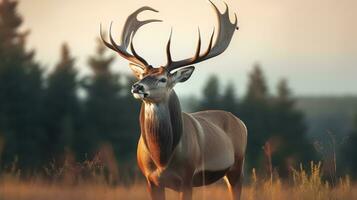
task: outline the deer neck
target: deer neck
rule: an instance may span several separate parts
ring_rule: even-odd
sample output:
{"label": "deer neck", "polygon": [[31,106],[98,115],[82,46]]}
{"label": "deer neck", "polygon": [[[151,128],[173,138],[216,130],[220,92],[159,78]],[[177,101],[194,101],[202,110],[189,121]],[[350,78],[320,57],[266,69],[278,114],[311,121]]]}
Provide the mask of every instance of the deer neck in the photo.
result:
{"label": "deer neck", "polygon": [[180,103],[176,94],[173,90],[167,99],[159,103],[147,102],[144,101],[141,108],[140,117],[141,130],[142,136],[154,162],[157,166],[163,167],[167,164],[175,148],[179,142],[181,138],[182,132],[182,120]]}

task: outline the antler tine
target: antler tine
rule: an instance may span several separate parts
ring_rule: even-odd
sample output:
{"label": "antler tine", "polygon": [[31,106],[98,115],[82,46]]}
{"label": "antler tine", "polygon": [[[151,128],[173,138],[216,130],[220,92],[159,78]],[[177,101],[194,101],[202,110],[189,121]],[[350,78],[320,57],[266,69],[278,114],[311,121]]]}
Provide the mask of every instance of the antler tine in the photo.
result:
{"label": "antler tine", "polygon": [[106,46],[114,51],[116,51],[116,50],[113,45],[109,43],[104,39],[103,34],[102,28],[102,24],[100,24],[100,37],[104,44]]}
{"label": "antler tine", "polygon": [[177,61],[172,61],[168,63],[165,67],[170,71],[178,68],[197,63],[201,62],[208,59],[219,55],[224,52],[227,48],[233,36],[235,29],[238,29],[236,25],[237,25],[237,18],[235,14],[235,22],[232,24],[229,18],[229,12],[228,5],[224,3],[226,7],[224,13],[221,13],[213,2],[209,0],[214,10],[218,20],[218,24],[217,39],[213,45],[213,38],[215,33],[214,29],[210,38],[210,42],[206,51],[200,56],[201,40],[199,32],[199,40],[195,55],[194,57],[181,60]]}
{"label": "antler tine", "polygon": [[207,56],[211,51],[213,42],[213,39],[215,34],[215,30],[214,27],[211,35],[209,44],[206,51],[201,57],[203,57],[203,58]]}
{"label": "antler tine", "polygon": [[122,56],[125,57],[131,57],[131,56],[128,52],[127,53],[125,49],[122,49],[122,47],[118,45],[115,41],[112,36],[112,26],[113,22],[111,22],[109,29],[109,38],[111,43],[115,50],[116,51]]}
{"label": "antler tine", "polygon": [[167,61],[167,65],[171,65],[172,61],[172,59],[170,49],[171,43],[172,33],[172,29],[171,27],[169,39],[166,46],[166,51]]}
{"label": "antler tine", "polygon": [[[139,21],[137,18],[138,14],[139,14],[144,11],[148,10],[156,12],[158,12],[158,11],[150,7],[146,6],[140,8],[128,16],[128,17],[124,25],[124,27],[121,36],[121,44],[119,45],[116,43],[112,36],[111,27],[112,29],[112,22],[110,25],[109,32],[109,36],[111,44],[109,43],[103,38],[102,29],[99,31],[101,31],[100,35],[103,42],[107,47],[119,53],[119,55],[128,60],[134,63],[143,67],[144,68],[149,67],[148,63],[141,57],[136,52],[132,43],[133,38],[138,29],[142,26],[149,23],[154,22],[160,22],[163,20],[152,19],[143,21]],[[129,45],[131,50],[132,54],[127,51]]]}
{"label": "antler tine", "polygon": [[198,41],[196,49],[196,51],[194,59],[195,59],[199,58],[200,54],[201,46],[201,36],[199,26],[198,29]]}
{"label": "antler tine", "polygon": [[135,50],[133,43],[133,40],[130,44],[130,48],[132,53],[133,53],[134,57],[135,57],[143,63],[146,67],[150,67],[150,65],[148,65],[148,63],[140,56],[139,56]]}
{"label": "antler tine", "polygon": [[239,30],[238,22],[237,15],[236,13],[234,14],[235,18],[235,23],[234,23],[236,27],[236,30]]}

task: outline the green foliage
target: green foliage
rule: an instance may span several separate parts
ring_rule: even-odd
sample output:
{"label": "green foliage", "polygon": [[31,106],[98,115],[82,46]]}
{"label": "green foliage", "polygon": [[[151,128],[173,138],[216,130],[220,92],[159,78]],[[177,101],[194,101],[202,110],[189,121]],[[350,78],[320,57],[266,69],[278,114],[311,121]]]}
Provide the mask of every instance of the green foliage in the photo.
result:
{"label": "green foliage", "polygon": [[284,177],[286,177],[292,166],[296,166],[300,162],[306,163],[309,161],[317,159],[312,144],[308,140],[306,136],[307,130],[304,121],[304,117],[302,112],[295,109],[295,100],[291,98],[291,93],[286,80],[282,79],[277,86],[277,92],[278,96],[273,99],[272,112],[272,131],[273,135],[271,139],[275,146],[275,151],[273,157],[273,163],[279,170],[279,174]]}
{"label": "green foliage", "polygon": [[49,161],[65,154],[65,150],[70,151],[73,147],[74,135],[80,131],[80,108],[79,101],[77,97],[77,82],[76,77],[77,73],[74,66],[75,59],[71,57],[69,48],[67,44],[63,44],[61,50],[61,57],[53,72],[48,76],[46,89],[44,95],[43,104],[45,108],[43,112],[43,124],[45,132],[47,135],[46,147],[47,159]]}
{"label": "green foliage", "polygon": [[41,147],[46,141],[40,126],[40,114],[42,90],[42,72],[39,66],[33,59],[34,51],[27,51],[25,48],[25,39],[29,32],[18,31],[22,23],[22,19],[16,12],[17,5],[16,1],[5,0],[0,2],[0,134],[4,139],[4,151],[2,157],[4,164],[7,165],[17,156],[19,161],[19,165],[23,167],[25,166],[32,168],[40,165],[43,158],[43,153]]}
{"label": "green foliage", "polygon": [[353,178],[357,178],[357,170],[356,172],[357,166],[357,160],[350,156],[353,155],[357,155],[357,111],[356,113],[354,123],[354,128],[349,135],[349,136],[346,141],[342,146],[342,156],[343,162],[345,165],[344,167]]}
{"label": "green foliage", "polygon": [[138,104],[135,103],[129,92],[129,87],[120,80],[126,77],[119,74],[113,74],[110,70],[110,66],[114,60],[114,57],[105,55],[105,49],[101,43],[98,43],[97,53],[89,58],[88,62],[93,72],[92,76],[86,78],[82,82],[87,93],[87,97],[84,103],[84,121],[85,126],[81,137],[79,138],[77,151],[82,158],[87,153],[92,156],[103,144],[108,143],[112,145],[119,160],[124,162],[135,157],[133,154],[136,150],[136,145],[139,134],[138,125]]}
{"label": "green foliage", "polygon": [[[234,86],[232,82],[228,83],[226,87],[223,92],[220,92],[220,84],[219,80],[217,76],[212,75],[208,79],[202,92],[202,97],[198,103],[197,107],[193,110],[222,109],[227,110],[232,112],[236,112],[237,108],[237,99]],[[193,98],[192,100],[192,104],[194,102]]]}
{"label": "green foliage", "polygon": [[250,167],[260,168],[257,166],[262,166],[264,156],[262,148],[269,139],[272,133],[271,105],[271,101],[266,84],[266,81],[262,70],[259,65],[255,65],[252,72],[249,75],[249,79],[248,88],[245,96],[242,101],[240,106],[239,111],[236,115],[242,119],[248,128],[248,135],[249,135],[247,151],[247,162]]}
{"label": "green foliage", "polygon": [[221,108],[224,110],[231,111],[229,112],[235,113],[237,112],[238,106],[238,100],[235,92],[235,88],[233,83],[231,82],[229,82],[225,89],[221,98]]}
{"label": "green foliage", "polygon": [[266,81],[262,70],[259,64],[256,64],[253,69],[249,76],[249,80],[247,92],[244,101],[249,102],[256,102],[262,104],[266,103],[266,101],[268,98],[268,90],[266,85]]}
{"label": "green foliage", "polygon": [[219,87],[219,82],[218,77],[214,76],[210,76],[208,80],[204,89],[203,90],[203,96],[202,100],[200,104],[201,108],[206,109],[218,109],[220,105],[220,98]]}
{"label": "green foliage", "polygon": [[92,56],[88,59],[88,63],[94,75],[85,78],[82,82],[82,85],[85,89],[87,93],[87,97],[84,103],[84,121],[85,126],[80,138],[77,140],[83,142],[82,144],[78,144],[77,150],[81,155],[82,159],[87,152],[92,157],[98,149],[100,144],[108,140],[116,140],[115,136],[118,129],[118,116],[120,113],[120,109],[118,105],[120,96],[120,92],[122,88],[121,84],[119,82],[119,75],[115,75],[110,72],[110,65],[114,59],[113,57],[106,57],[104,49],[98,42],[98,45],[96,55]]}

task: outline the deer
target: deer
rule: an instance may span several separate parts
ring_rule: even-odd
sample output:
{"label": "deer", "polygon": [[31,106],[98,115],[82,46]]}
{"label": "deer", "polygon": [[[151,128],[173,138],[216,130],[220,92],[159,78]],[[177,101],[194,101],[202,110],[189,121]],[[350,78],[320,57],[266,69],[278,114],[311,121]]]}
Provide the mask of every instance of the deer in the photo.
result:
{"label": "deer", "polygon": [[225,10],[222,14],[215,4],[209,1],[218,19],[218,26],[216,39],[213,44],[215,29],[211,35],[207,49],[201,54],[201,36],[200,31],[198,27],[198,41],[196,51],[193,57],[180,60],[173,60],[170,51],[170,46],[172,35],[172,28],[166,47],[166,53],[167,61],[166,65],[156,67],[152,66],[135,51],[133,40],[135,34],[141,26],[154,22],[161,22],[162,20],[152,19],[140,21],[136,17],[143,11],[159,12],[153,8],[146,6],[140,8],[128,16],[121,34],[120,45],[113,39],[111,22],[107,41],[103,35],[101,26],[100,35],[104,45],[116,52],[122,57],[129,61],[129,66],[138,81],[132,85],[131,94],[142,102],[139,119],[141,133],[137,147],[137,159],[138,167],[146,178],[148,192],[152,200],[165,200],[165,188],[179,192],[181,200],[192,200],[193,187],[204,186],[215,182],[222,178],[226,181],[231,199],[236,200],[240,199],[242,189],[244,161],[247,142],[247,129],[244,123],[237,117],[229,112],[218,110],[209,110],[192,113],[182,112],[179,99],[173,88],[176,84],[187,81],[191,76],[195,68],[192,65],[217,56],[227,49],[237,27],[237,14],[233,23],[229,20],[229,7],[225,2]]}

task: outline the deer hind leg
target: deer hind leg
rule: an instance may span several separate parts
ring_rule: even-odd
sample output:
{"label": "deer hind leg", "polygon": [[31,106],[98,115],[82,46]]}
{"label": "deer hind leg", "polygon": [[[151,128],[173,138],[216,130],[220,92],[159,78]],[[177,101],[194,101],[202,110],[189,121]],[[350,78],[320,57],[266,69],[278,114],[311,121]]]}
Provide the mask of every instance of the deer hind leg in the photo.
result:
{"label": "deer hind leg", "polygon": [[233,167],[227,172],[224,178],[231,196],[231,200],[240,200],[241,198],[242,187],[243,181],[243,173],[244,159],[238,159],[235,163]]}
{"label": "deer hind leg", "polygon": [[192,190],[193,192],[192,186],[186,186],[180,193],[180,200],[192,200]]}
{"label": "deer hind leg", "polygon": [[180,196],[180,200],[192,200],[193,188],[193,173],[188,173],[182,181]]}
{"label": "deer hind leg", "polygon": [[147,189],[150,195],[151,199],[152,200],[165,200],[165,189],[162,187],[156,185],[149,180],[147,182]]}

